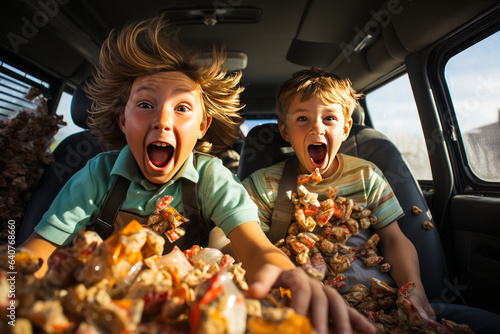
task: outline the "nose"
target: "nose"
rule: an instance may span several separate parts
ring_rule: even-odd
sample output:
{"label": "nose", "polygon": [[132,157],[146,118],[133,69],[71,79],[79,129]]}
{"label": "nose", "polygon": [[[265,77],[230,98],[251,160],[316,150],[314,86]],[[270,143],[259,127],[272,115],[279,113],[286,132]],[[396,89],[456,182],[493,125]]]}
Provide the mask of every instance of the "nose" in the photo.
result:
{"label": "nose", "polygon": [[171,118],[166,108],[164,108],[158,112],[158,115],[153,124],[153,128],[156,130],[166,131],[170,131],[172,128],[171,122]]}
{"label": "nose", "polygon": [[321,120],[315,120],[311,125],[311,127],[309,131],[310,135],[318,136],[326,134],[325,133],[323,124]]}

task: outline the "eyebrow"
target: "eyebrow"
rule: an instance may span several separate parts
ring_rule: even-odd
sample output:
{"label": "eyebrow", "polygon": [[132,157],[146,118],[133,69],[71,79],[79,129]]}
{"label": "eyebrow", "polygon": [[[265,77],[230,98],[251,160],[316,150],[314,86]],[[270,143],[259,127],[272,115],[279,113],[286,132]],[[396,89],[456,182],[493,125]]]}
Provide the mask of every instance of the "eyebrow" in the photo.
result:
{"label": "eyebrow", "polygon": [[309,112],[310,110],[302,108],[298,109],[290,109],[289,111],[290,113],[305,112]]}
{"label": "eyebrow", "polygon": [[[157,90],[157,87],[148,85],[142,85],[138,87],[132,92],[132,94],[136,94],[142,91],[153,91]],[[195,89],[191,89],[187,87],[178,87],[172,92],[177,93],[190,93],[195,96],[194,92],[198,91]]]}
{"label": "eyebrow", "polygon": [[151,86],[143,85],[145,86],[140,86],[133,91],[132,94],[134,94],[138,93],[142,91],[151,91],[155,90],[155,88]]}
{"label": "eyebrow", "polygon": [[[288,110],[287,114],[306,113],[310,113],[311,111],[311,110],[303,108],[300,108],[296,109],[289,109],[289,112]],[[328,109],[324,109],[325,112],[336,114],[343,114],[343,110],[338,110],[330,108],[326,108]]]}

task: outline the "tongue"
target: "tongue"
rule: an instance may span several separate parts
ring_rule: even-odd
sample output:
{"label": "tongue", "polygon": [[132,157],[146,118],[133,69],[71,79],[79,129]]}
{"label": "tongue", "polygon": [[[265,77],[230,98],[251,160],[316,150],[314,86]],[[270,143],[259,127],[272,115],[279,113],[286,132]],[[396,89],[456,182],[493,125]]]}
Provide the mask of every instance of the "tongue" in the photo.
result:
{"label": "tongue", "polygon": [[319,163],[318,164],[323,162],[326,155],[326,149],[325,145],[310,145],[308,149],[309,154],[315,163]]}
{"label": "tongue", "polygon": [[150,145],[148,148],[148,154],[149,158],[153,165],[157,167],[162,167],[166,166],[170,159],[173,153],[173,146],[161,147]]}

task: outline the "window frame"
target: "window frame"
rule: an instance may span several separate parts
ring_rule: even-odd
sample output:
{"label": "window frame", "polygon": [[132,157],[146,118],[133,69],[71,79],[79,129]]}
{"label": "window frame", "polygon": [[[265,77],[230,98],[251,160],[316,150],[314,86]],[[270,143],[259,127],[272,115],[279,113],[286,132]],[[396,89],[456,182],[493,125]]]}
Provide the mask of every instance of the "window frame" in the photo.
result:
{"label": "window frame", "polygon": [[[35,64],[31,61],[27,59],[20,59],[18,56],[7,50],[0,50],[0,57],[2,61],[9,65],[43,81],[49,85],[48,89],[44,86],[42,86],[46,97],[48,98],[47,104],[48,114],[52,116],[55,112],[59,103],[63,90],[67,89],[66,83],[55,75],[53,72],[48,69]],[[27,79],[21,79],[22,81]]]}
{"label": "window frame", "polygon": [[496,182],[486,181],[476,176],[469,166],[462,136],[459,130],[456,114],[445,76],[445,67],[449,60],[454,56],[492,35],[500,31],[500,21],[494,17],[500,16],[500,10],[496,10],[492,15],[487,15],[485,19],[476,22],[466,29],[463,29],[447,40],[433,49],[429,55],[427,70],[430,86],[434,96],[438,114],[440,118],[440,122],[443,129],[444,139],[448,150],[448,154],[451,164],[454,180],[454,186],[455,192],[462,194],[490,194],[500,192],[500,182]]}

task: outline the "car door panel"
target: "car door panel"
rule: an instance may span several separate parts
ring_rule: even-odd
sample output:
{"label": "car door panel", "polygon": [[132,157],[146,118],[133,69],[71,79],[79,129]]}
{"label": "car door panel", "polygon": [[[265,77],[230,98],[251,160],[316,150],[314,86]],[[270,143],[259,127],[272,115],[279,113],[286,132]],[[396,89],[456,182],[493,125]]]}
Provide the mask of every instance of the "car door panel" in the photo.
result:
{"label": "car door panel", "polygon": [[500,226],[499,222],[500,212],[500,198],[470,195],[461,195],[451,198],[450,210],[449,231],[451,238],[451,247],[450,256],[456,277],[457,287],[470,305],[487,309],[496,312],[500,312],[498,301],[500,297],[500,258]]}

